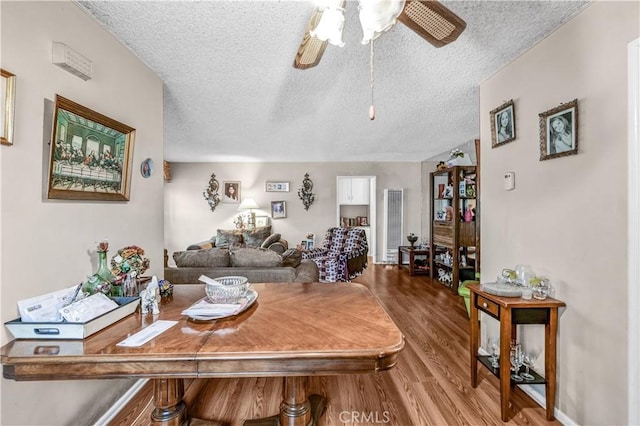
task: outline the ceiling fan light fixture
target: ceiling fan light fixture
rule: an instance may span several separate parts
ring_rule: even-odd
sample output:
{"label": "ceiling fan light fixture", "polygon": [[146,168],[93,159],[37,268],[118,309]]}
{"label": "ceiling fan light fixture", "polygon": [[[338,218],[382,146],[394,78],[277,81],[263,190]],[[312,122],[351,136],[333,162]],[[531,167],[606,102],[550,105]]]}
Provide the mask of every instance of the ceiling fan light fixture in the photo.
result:
{"label": "ceiling fan light fixture", "polygon": [[343,13],[344,9],[340,7],[332,7],[334,6],[325,8],[322,12],[322,15],[316,28],[310,31],[310,35],[317,38],[322,41],[327,41],[332,44],[343,48],[344,44],[342,36],[345,18]]}
{"label": "ceiling fan light fixture", "polygon": [[436,1],[425,0],[421,1],[414,0],[408,2],[403,12],[398,19],[419,35],[436,47],[441,47],[456,40],[466,27],[466,23],[459,17],[450,10]]}
{"label": "ceiling fan light fixture", "polygon": [[359,0],[359,13],[360,21],[363,32],[362,44],[367,44],[372,40],[376,39],[379,35],[388,30],[395,24],[397,19],[402,12],[405,4],[405,0],[378,0],[374,1],[368,0]]}

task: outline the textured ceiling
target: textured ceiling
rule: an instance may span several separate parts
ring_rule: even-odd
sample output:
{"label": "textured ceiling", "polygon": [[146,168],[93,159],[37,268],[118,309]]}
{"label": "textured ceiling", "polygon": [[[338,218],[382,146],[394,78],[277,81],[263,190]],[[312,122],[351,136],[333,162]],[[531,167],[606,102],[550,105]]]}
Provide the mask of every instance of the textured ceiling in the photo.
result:
{"label": "textured ceiling", "polygon": [[369,56],[369,46],[360,45],[361,30],[357,16],[357,2],[348,0],[345,13],[344,48],[328,45],[319,66],[306,70],[293,69],[292,63],[313,8],[311,1],[78,1],[79,5],[90,13],[155,72],[164,81],[164,143],[166,160],[184,162],[254,161],[420,161],[433,157],[479,136],[479,84],[584,8],[587,1],[442,1],[468,24],[458,40],[447,46],[437,49],[402,24],[398,24],[374,42],[376,120],[370,122],[368,115],[371,98]]}

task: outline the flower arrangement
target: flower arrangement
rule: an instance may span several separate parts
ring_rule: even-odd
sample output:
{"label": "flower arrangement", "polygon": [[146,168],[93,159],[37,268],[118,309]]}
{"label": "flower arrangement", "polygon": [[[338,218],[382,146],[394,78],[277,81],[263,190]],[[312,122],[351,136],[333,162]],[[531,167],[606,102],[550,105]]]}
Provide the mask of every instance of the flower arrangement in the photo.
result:
{"label": "flower arrangement", "polygon": [[124,279],[128,273],[133,277],[140,277],[148,268],[150,263],[149,259],[144,257],[145,252],[142,248],[135,246],[129,246],[119,249],[117,253],[111,260],[111,269],[113,274],[121,280],[125,280]]}
{"label": "flower arrangement", "polygon": [[464,153],[459,149],[453,149],[450,153],[449,155],[451,159],[460,157],[464,157]]}
{"label": "flower arrangement", "polygon": [[471,165],[471,161],[468,155],[459,149],[453,149],[449,154],[449,158],[446,162],[447,167],[451,167],[457,165]]}

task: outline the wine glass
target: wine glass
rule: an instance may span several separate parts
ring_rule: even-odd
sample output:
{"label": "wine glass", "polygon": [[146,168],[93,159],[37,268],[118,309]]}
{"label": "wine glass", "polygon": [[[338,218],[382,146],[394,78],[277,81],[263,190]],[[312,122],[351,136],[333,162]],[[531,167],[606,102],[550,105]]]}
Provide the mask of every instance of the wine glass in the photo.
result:
{"label": "wine glass", "polygon": [[528,371],[535,365],[535,361],[537,357],[534,352],[528,351],[523,354],[523,364],[525,367],[525,372],[520,374],[524,380],[530,381],[535,380],[535,377]]}
{"label": "wine glass", "polygon": [[510,369],[514,372],[511,375],[511,379],[515,381],[520,382],[524,379],[519,374],[519,370],[523,364],[523,357],[521,345],[520,343],[512,342],[510,350],[510,361],[512,368]]}
{"label": "wine glass", "polygon": [[497,337],[489,337],[488,340],[488,345],[490,352],[491,356],[490,354],[491,366],[494,368],[499,368],[499,358],[496,353],[499,349],[499,338]]}

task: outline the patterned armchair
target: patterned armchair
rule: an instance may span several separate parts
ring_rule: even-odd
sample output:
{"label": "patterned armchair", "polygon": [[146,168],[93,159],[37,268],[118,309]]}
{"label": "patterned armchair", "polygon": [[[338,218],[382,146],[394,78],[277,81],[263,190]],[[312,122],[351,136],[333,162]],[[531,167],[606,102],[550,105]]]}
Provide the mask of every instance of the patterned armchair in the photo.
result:
{"label": "patterned armchair", "polygon": [[320,281],[326,282],[349,281],[362,273],[367,265],[368,244],[364,230],[359,228],[333,227],[326,232],[322,246],[314,249],[303,251],[302,254],[303,259],[312,259],[318,266],[320,277]]}

